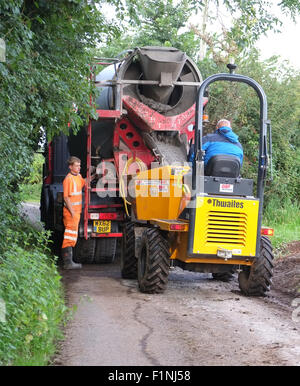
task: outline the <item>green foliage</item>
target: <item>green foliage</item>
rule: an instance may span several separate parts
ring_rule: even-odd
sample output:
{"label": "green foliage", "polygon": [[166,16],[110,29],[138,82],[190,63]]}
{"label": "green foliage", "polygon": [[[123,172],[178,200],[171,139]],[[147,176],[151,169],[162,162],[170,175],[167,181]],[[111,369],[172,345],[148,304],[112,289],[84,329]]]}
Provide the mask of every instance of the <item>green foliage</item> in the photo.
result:
{"label": "green foliage", "polygon": [[171,46],[185,51],[188,55],[192,56],[196,53],[197,47],[197,40],[195,36],[191,31],[184,28],[188,19],[194,10],[193,4],[188,0],[181,0],[180,2],[172,0],[142,0],[136,1],[127,1],[127,9],[124,10],[127,17],[127,22],[124,28],[124,34],[113,40],[108,36],[108,40],[101,50],[101,55],[111,57],[116,55],[124,49],[132,48],[138,46],[144,46],[148,45],[157,46]]}
{"label": "green foliage", "polygon": [[[0,64],[0,199],[0,297],[6,301],[8,322],[0,325],[0,362],[7,364],[24,364],[24,362],[16,362],[16,358],[23,358],[26,363],[36,364],[39,360],[45,365],[46,358],[53,350],[53,341],[59,334],[57,328],[64,311],[59,280],[55,267],[47,258],[43,249],[39,245],[47,245],[48,235],[28,229],[20,216],[18,206],[23,197],[19,190],[20,186],[33,171],[28,180],[33,183],[40,181],[40,160],[34,159],[34,153],[38,148],[41,135],[41,127],[46,128],[48,139],[61,131],[69,132],[68,121],[74,131],[86,122],[89,114],[93,114],[93,108],[89,105],[90,95],[94,90],[89,81],[89,67],[94,47],[109,32],[111,36],[118,32],[116,27],[107,23],[98,7],[105,1],[73,0],[12,0],[0,2],[0,36],[6,43],[6,60]],[[38,358],[43,346],[43,358]]]}
{"label": "green foliage", "polygon": [[[103,18],[93,3],[83,0],[79,1],[53,1],[49,2],[41,0],[32,2],[26,1],[11,2],[2,6],[1,13],[4,21],[1,25],[0,34],[5,36],[7,51],[7,63],[1,65],[2,80],[4,89],[10,91],[9,95],[1,102],[8,103],[7,116],[11,115],[10,103],[20,107],[18,114],[23,113],[23,127],[27,126],[31,138],[37,140],[41,126],[47,127],[47,132],[50,137],[63,129],[67,131],[67,123],[71,122],[75,128],[84,122],[90,110],[89,103],[89,97],[91,90],[88,80],[89,74],[89,63],[91,59],[91,49],[99,41],[101,34],[105,31]],[[73,107],[74,102],[83,115],[78,117]]]}
{"label": "green foliage", "polygon": [[283,13],[287,14],[293,17],[294,19],[295,15],[296,15],[300,13],[300,4],[299,0],[283,0],[278,4],[281,6]]}
{"label": "green foliage", "polygon": [[64,305],[60,280],[53,262],[51,263],[47,256],[36,252],[28,252],[14,244],[9,252],[6,252],[1,260],[0,279],[0,298],[5,302],[6,310],[6,322],[0,323],[0,364],[24,365],[28,363],[41,365],[46,364],[55,351],[54,342],[61,337],[60,325],[64,320],[66,309]]}
{"label": "green foliage", "polygon": [[[287,200],[297,207],[300,195],[300,109],[299,105],[300,87],[300,75],[285,64],[280,63],[279,58],[274,57],[262,62],[259,58],[259,52],[252,47],[260,36],[270,29],[279,30],[282,25],[279,19],[271,14],[268,2],[264,0],[205,1],[172,1],[146,2],[142,0],[127,0],[127,9],[123,9],[130,21],[126,26],[129,30],[116,40],[112,40],[104,50],[106,56],[115,55],[123,50],[137,46],[154,44],[174,46],[188,53],[197,63],[203,78],[219,72],[228,72],[226,65],[233,57],[238,67],[237,72],[249,76],[261,84],[267,94],[268,104],[268,115],[272,122],[273,144],[273,181],[268,181],[265,190],[265,205],[266,209]],[[206,126],[206,130],[210,132],[214,130],[216,123],[222,116],[232,120],[234,129],[239,136],[244,148],[245,158],[242,172],[244,177],[257,179],[259,128],[259,101],[255,92],[248,86],[235,83],[219,82],[210,86],[210,101],[207,107],[211,123]],[[216,23],[220,26],[219,31],[212,35],[205,36],[205,27],[200,31],[195,27],[189,29],[188,22],[191,11],[198,12],[199,20],[208,24]],[[300,13],[300,1],[283,0],[277,6],[292,17]],[[215,15],[222,4],[232,17],[232,25],[225,29]],[[198,53],[201,39],[205,42],[207,47],[206,53],[200,62]],[[278,221],[283,224],[282,216]],[[289,216],[287,210],[284,215]],[[214,12],[210,13],[211,8]]]}
{"label": "green foliage", "polygon": [[54,354],[56,341],[62,338],[61,327],[67,317],[67,309],[64,304],[61,282],[54,261],[47,256],[48,251],[47,246],[48,232],[38,232],[25,223],[8,232],[7,243],[10,247],[5,251],[0,259],[0,299],[6,310],[5,321],[0,322],[0,365],[45,365]]}
{"label": "green foliage", "polygon": [[41,194],[42,184],[40,183],[36,183],[38,184],[23,184],[19,187],[20,191],[20,195],[22,202],[40,203]]}
{"label": "green foliage", "polygon": [[25,180],[26,183],[31,184],[37,184],[42,182],[43,168],[44,160],[45,160],[43,155],[40,153],[35,153],[34,156],[33,161],[31,165],[31,170],[30,174]]}
{"label": "green foliage", "polygon": [[[152,0],[148,1],[142,0],[126,0],[126,6],[122,5],[117,13],[118,18],[122,15],[124,27],[124,32],[121,41],[135,42],[134,46],[139,45],[170,45],[185,51],[191,57],[197,58],[200,46],[199,38],[204,41],[213,39],[221,41],[223,46],[228,41],[234,41],[236,47],[240,50],[246,50],[255,44],[261,36],[270,30],[280,31],[283,23],[271,10],[269,1],[263,0],[200,0]],[[277,8],[294,18],[300,11],[299,1],[293,0],[284,0],[277,4]],[[218,26],[214,35],[208,37],[206,28],[209,24]],[[193,27],[189,26],[192,15],[197,15],[198,19]],[[115,46],[115,42],[109,39],[106,44]],[[228,19],[232,20],[231,25],[225,28],[224,25],[228,25]],[[225,15],[224,20],[220,21],[221,15]],[[127,48],[132,46],[127,44]]]}
{"label": "green foliage", "polygon": [[89,66],[95,45],[109,32],[111,36],[117,33],[117,29],[106,22],[97,5],[104,3],[85,0],[54,0],[50,2],[43,0],[12,0],[0,2],[0,35],[6,42],[6,63],[0,63],[0,152],[1,156],[0,171],[0,245],[6,237],[7,229],[18,220],[17,205],[21,197],[18,193],[19,186],[29,174],[33,161],[33,153],[38,147],[42,127],[46,128],[48,139],[61,131],[68,132],[68,121],[72,129],[77,130],[88,118],[89,113],[94,114],[89,104],[90,93],[94,92],[89,81]]}
{"label": "green foliage", "polygon": [[[231,29],[221,31],[206,41],[208,47],[206,57],[197,63],[204,78],[219,72],[228,72],[226,65],[234,55],[238,68],[237,72],[251,77],[261,84],[267,94],[269,118],[272,122],[273,142],[273,182],[268,182],[266,188],[265,205],[274,197],[281,199],[289,198],[298,202],[300,194],[300,170],[299,153],[300,143],[299,124],[300,110],[298,101],[300,93],[300,75],[286,65],[280,64],[278,58],[274,57],[261,63],[258,51],[251,47],[262,33],[271,28],[277,28],[280,23],[276,17],[270,14],[268,3],[263,0],[252,1],[236,0],[232,2],[224,0],[223,4],[233,17],[233,23]],[[198,31],[187,29],[188,18],[194,10],[201,10],[213,4],[217,7],[222,3],[218,1],[191,2],[166,0],[146,2],[142,0],[127,0],[128,12],[130,19],[131,31],[114,41],[105,51],[105,55],[115,55],[122,50],[139,45],[148,45],[155,44],[166,45],[170,44],[188,53],[193,59],[197,58],[197,48],[199,44]],[[219,82],[210,86],[210,101],[207,107],[210,118],[210,124],[206,126],[208,131],[213,131],[217,121],[222,117],[232,120],[234,129],[238,134],[244,147],[245,159],[243,169],[243,175],[256,180],[258,164],[259,118],[259,100],[254,90],[243,84]],[[283,1],[279,5],[294,15],[300,11],[295,2]]]}
{"label": "green foliage", "polygon": [[24,179],[24,183],[19,186],[20,195],[22,202],[35,202],[39,203],[40,202],[43,174],[42,170],[43,166],[45,160],[43,155],[40,153],[35,153],[33,159],[31,166],[31,170],[29,176]]}
{"label": "green foliage", "polygon": [[[265,194],[266,205],[273,197],[284,200],[289,198],[293,201],[298,201],[300,196],[300,165],[298,135],[299,130],[300,110],[298,101],[300,89],[300,75],[288,67],[279,64],[277,57],[264,62],[259,62],[257,51],[253,50],[247,55],[237,60],[238,68],[237,72],[248,76],[256,80],[265,90],[268,101],[268,116],[272,123],[273,161],[273,181],[267,183]],[[258,163],[259,115],[259,100],[256,94],[250,87],[235,83],[219,82],[210,87],[210,101],[208,108],[211,123],[210,130],[214,129],[215,124],[220,117],[226,117],[233,121],[233,128],[239,136],[244,148],[245,158],[243,169],[243,175],[252,178],[256,178]],[[207,76],[215,72],[215,66],[213,62],[210,74],[206,67]],[[201,71],[203,63],[198,63]],[[219,71],[224,71],[224,67],[219,67]]]}
{"label": "green foliage", "polygon": [[294,202],[288,199],[283,202],[274,197],[268,201],[269,202],[264,215],[264,219],[263,223],[267,226],[273,227],[275,231],[271,241],[273,245],[279,252],[283,249],[284,250],[285,245],[290,242],[296,240],[300,240],[300,203]]}
{"label": "green foliage", "polygon": [[271,12],[268,1],[262,0],[234,0],[232,1],[224,0],[225,5],[234,19],[233,24],[229,32],[229,37],[235,41],[240,49],[243,49],[257,41],[261,35],[265,33],[271,29],[278,30],[278,27],[282,24],[278,18],[273,14]]}

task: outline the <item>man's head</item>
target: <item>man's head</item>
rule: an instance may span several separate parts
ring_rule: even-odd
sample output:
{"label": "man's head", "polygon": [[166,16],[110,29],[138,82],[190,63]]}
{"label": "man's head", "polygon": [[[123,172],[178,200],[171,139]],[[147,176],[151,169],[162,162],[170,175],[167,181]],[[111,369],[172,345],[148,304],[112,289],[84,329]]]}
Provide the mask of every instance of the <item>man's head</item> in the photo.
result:
{"label": "man's head", "polygon": [[231,122],[229,120],[225,119],[222,119],[218,121],[216,127],[216,129],[220,129],[219,128],[224,126],[232,128],[231,127]]}
{"label": "man's head", "polygon": [[72,173],[76,175],[80,172],[81,164],[81,160],[78,158],[74,156],[71,156],[68,161],[69,168],[71,172]]}

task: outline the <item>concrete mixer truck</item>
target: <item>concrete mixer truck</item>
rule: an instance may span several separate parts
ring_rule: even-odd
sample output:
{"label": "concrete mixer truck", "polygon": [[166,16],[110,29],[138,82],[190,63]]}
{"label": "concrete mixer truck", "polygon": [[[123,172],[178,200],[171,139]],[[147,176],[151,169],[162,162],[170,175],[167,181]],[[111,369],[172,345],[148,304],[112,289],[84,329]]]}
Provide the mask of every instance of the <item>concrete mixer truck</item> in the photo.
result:
{"label": "concrete mixer truck", "polygon": [[[62,210],[63,206],[62,181],[67,172],[67,160],[70,155],[79,157],[82,162],[81,174],[87,179],[83,197],[83,210],[79,226],[79,237],[74,253],[74,261],[84,263],[111,263],[119,250],[121,265],[121,277],[128,279],[138,279],[140,291],[151,293],[159,293],[164,291],[167,285],[170,265],[177,265],[185,269],[202,272],[210,272],[216,279],[227,280],[235,270],[239,270],[239,282],[241,290],[247,295],[264,295],[270,288],[273,266],[272,246],[267,236],[273,233],[272,229],[262,227],[263,190],[266,172],[271,153],[271,127],[267,118],[267,104],[264,91],[252,78],[234,74],[233,66],[229,66],[231,74],[217,74],[203,81],[197,67],[186,54],[172,47],[142,47],[127,51],[121,58],[99,60],[92,69],[91,78],[99,89],[99,95],[94,102],[98,116],[77,134],[56,136],[48,145],[45,154],[44,181],[41,196],[41,219],[52,232],[54,245],[60,247],[63,234]],[[260,100],[260,135],[258,154],[257,193],[253,194],[253,181],[240,177],[240,165],[228,156],[216,158],[208,169],[204,168],[202,144],[204,109],[208,101],[208,86],[217,81],[244,82],[255,90]],[[193,142],[193,163],[186,162]],[[105,68],[97,74],[97,64]]]}

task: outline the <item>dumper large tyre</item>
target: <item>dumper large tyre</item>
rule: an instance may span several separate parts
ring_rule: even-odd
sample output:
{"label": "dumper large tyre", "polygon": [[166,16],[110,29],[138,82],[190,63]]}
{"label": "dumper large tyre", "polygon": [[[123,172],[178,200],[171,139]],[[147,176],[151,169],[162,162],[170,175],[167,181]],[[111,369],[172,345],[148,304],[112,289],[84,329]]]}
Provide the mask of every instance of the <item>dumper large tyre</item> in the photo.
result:
{"label": "dumper large tyre", "polygon": [[244,267],[242,271],[239,274],[238,281],[239,279],[239,286],[241,290],[245,295],[250,296],[265,296],[266,292],[270,290],[271,281],[273,274],[273,268],[274,266],[273,261],[274,255],[273,257],[271,242],[266,236],[262,236],[260,244],[260,257],[255,259],[251,267]]}
{"label": "dumper large tyre", "polygon": [[137,259],[135,256],[135,238],[134,223],[129,222],[124,225],[123,232],[120,261],[121,269],[121,274],[122,278],[127,279],[137,279]]}
{"label": "dumper large tyre", "polygon": [[168,280],[170,256],[169,245],[167,241],[163,236],[160,230],[155,228],[151,228],[146,230],[143,234],[140,247],[138,259],[138,281],[141,292],[156,294],[164,292],[166,288]]}

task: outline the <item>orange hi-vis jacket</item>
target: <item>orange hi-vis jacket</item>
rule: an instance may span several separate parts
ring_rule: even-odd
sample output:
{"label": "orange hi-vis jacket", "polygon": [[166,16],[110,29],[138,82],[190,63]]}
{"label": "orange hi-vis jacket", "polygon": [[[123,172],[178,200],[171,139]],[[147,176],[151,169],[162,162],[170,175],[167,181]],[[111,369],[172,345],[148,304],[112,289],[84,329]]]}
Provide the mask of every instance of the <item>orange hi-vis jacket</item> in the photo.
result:
{"label": "orange hi-vis jacket", "polygon": [[70,173],[64,178],[63,184],[64,198],[69,197],[73,211],[75,212],[73,217],[70,212],[66,206],[64,206],[63,211],[63,220],[65,228],[64,237],[63,241],[62,248],[70,247],[74,247],[76,245],[78,234],[78,227],[80,219],[80,215],[82,210],[82,190],[85,185],[85,181],[80,174],[76,175]]}
{"label": "orange hi-vis jacket", "polygon": [[73,210],[77,213],[81,213],[82,209],[82,190],[85,185],[85,181],[80,174],[76,175],[69,173],[65,178],[63,182],[63,186],[64,198],[69,196]]}

